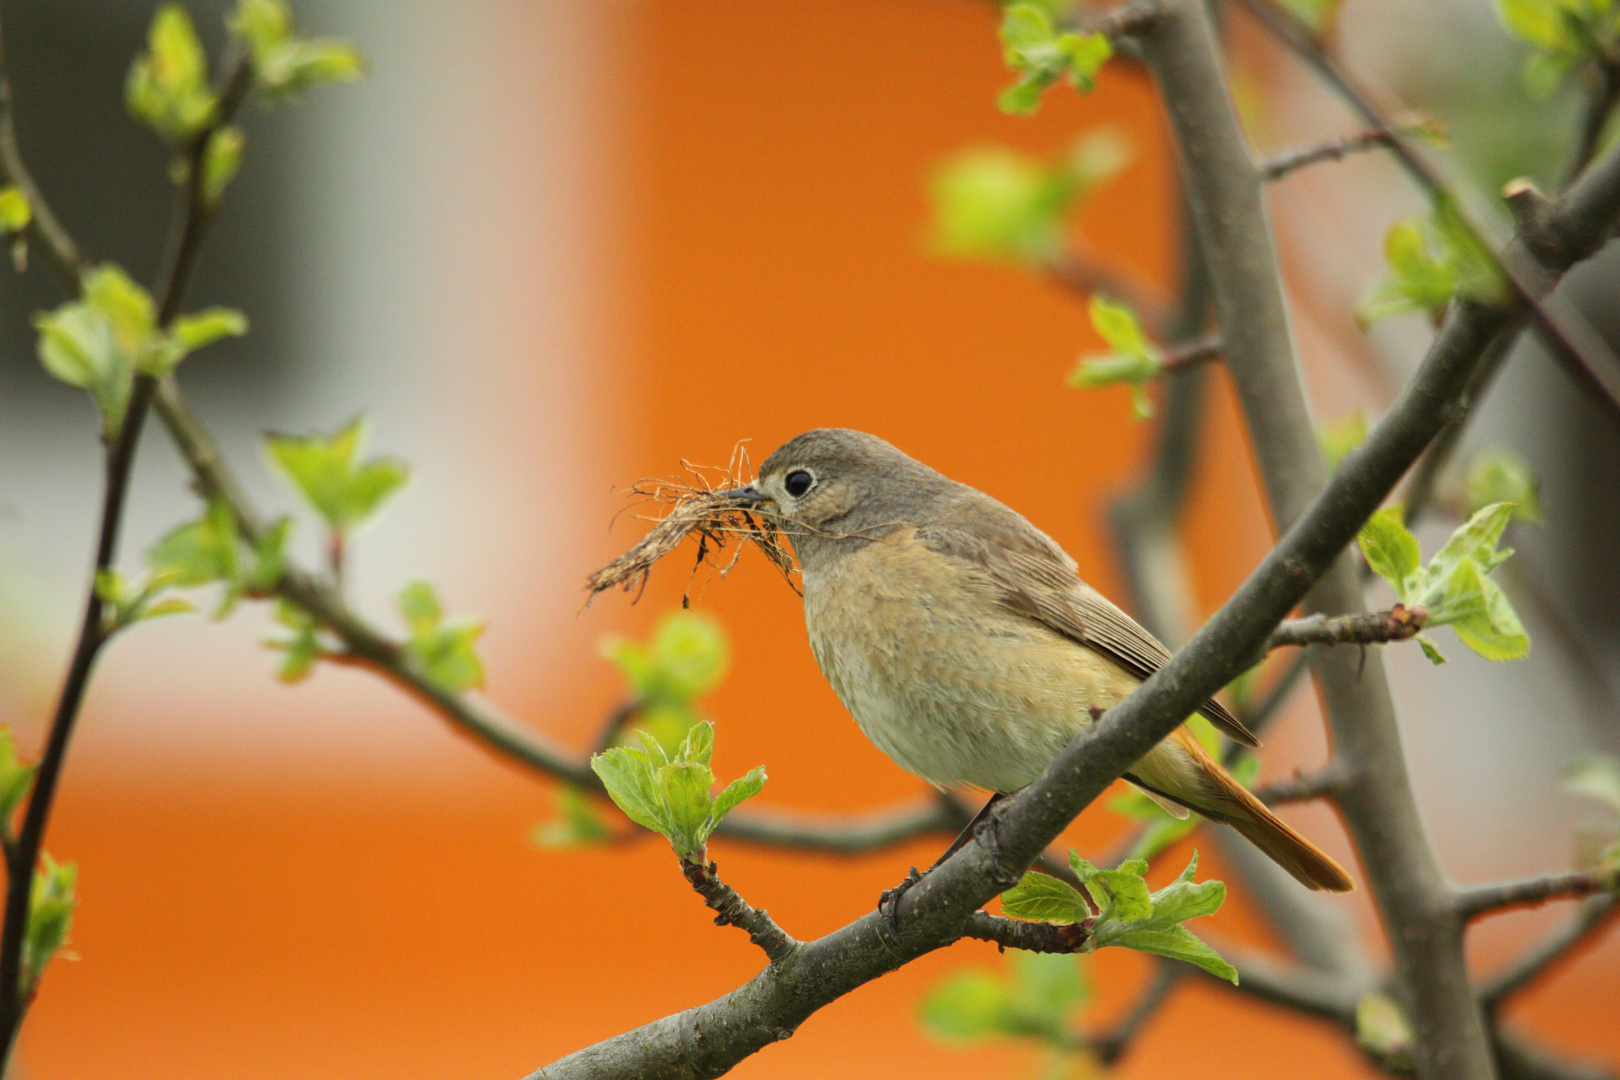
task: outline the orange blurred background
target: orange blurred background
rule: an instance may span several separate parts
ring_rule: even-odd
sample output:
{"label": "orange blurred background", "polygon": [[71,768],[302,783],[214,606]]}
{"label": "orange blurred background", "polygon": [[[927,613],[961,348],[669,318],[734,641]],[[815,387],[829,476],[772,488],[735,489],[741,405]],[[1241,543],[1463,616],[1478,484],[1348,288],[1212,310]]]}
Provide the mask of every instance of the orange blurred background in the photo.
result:
{"label": "orange blurred background", "polygon": [[[315,382],[242,427],[326,428],[362,407],[373,411],[373,448],[415,457],[416,486],[358,546],[360,601],[386,619],[389,594],[410,574],[439,582],[451,610],[488,614],[489,697],[529,724],[583,748],[621,689],[595,645],[607,633],[641,634],[680,601],[684,555],[659,568],[639,607],[609,593],[580,615],[574,584],[639,534],[613,489],[689,460],[722,464],[742,437],[756,462],[788,436],[824,424],[864,428],[1021,510],[1075,555],[1086,578],[1116,597],[1124,593],[1100,514],[1142,469],[1152,428],[1133,421],[1123,391],[1079,394],[1061,384],[1077,352],[1097,344],[1074,295],[1007,269],[940,262],[924,251],[927,177],[944,155],[986,141],[1053,155],[1102,122],[1127,131],[1136,159],[1086,205],[1084,239],[1149,280],[1170,283],[1174,205],[1159,109],[1142,74],[1114,64],[1090,97],[1058,91],[1032,120],[998,114],[993,96],[1007,80],[985,5],[943,0],[846,0],[766,5],[491,4],[460,25],[405,4],[418,48],[388,64],[387,5],[334,5],[307,18],[375,52],[371,81],[301,105],[313,138],[358,147],[343,176],[352,196],[376,146],[360,122],[414,86],[394,121],[455,161],[441,173],[389,174],[430,212],[390,221],[388,246],[322,257],[319,274],[410,279],[373,311],[404,319],[421,296],[442,324],[424,344],[379,326],[421,370],[373,365],[350,383]],[[571,1050],[732,989],[761,966],[744,934],[714,926],[661,841],[567,853],[534,848],[526,833],[552,813],[552,785],[493,758],[369,674],[331,668],[295,689],[272,683],[261,609],[220,626],[166,620],[117,643],[104,661],[69,767],[47,846],[82,869],[72,960],[53,965],[24,1034],[22,1065],[35,1077],[519,1076]],[[923,790],[862,738],[813,666],[795,597],[761,560],[747,553],[733,576],[700,580],[693,605],[723,621],[732,642],[732,672],[704,707],[719,729],[715,771],[725,778],[765,763],[769,805],[823,811],[884,807]],[[1000,965],[991,947],[967,943],[928,957],[841,1000],[736,1070],[736,1076],[1034,1075],[1038,1062],[1021,1047],[944,1048],[921,1033],[914,1012],[924,990],[960,964]],[[1188,979],[1120,1067],[1123,1077],[1371,1076],[1339,1034]],[[801,939],[842,926],[942,844],[933,840],[852,860],[714,846],[725,879]],[[1269,537],[1225,386],[1218,393],[1189,518],[1203,613],[1213,608],[1261,553]],[[1537,990],[1522,1016],[1557,1046],[1620,1064],[1611,1004],[1620,986],[1612,944]],[[37,732],[66,638],[53,622],[6,705],[19,729]],[[1321,759],[1320,727],[1305,694],[1269,743],[1268,775]],[[1098,1023],[1129,1002],[1146,969],[1136,956],[1101,955],[1092,964]],[[1267,941],[1239,896],[1204,928],[1212,939]],[[1486,940],[1482,967],[1551,922],[1555,907]],[[1315,807],[1290,813],[1342,858],[1349,850],[1332,815]],[[1099,807],[1071,831],[1093,853],[1121,824]],[[148,439],[141,463],[177,491],[178,473],[160,439]],[[407,112],[443,93],[453,102],[423,121]],[[95,473],[84,469],[68,487],[89,504]],[[1370,942],[1377,936],[1363,896],[1351,908]],[[319,200],[318,172],[293,194]]]}

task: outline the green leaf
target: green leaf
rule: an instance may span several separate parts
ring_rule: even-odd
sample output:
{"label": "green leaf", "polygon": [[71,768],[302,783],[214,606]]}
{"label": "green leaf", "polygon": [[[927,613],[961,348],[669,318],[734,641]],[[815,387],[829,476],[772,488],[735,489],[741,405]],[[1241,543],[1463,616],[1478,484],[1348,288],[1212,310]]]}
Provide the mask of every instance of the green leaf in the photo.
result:
{"label": "green leaf", "polygon": [[1539,500],[1539,484],[1524,459],[1512,451],[1500,450],[1478,457],[1471,465],[1467,476],[1466,489],[1471,512],[1476,512],[1492,504],[1503,503],[1511,505],[1511,516],[1515,520],[1539,524],[1544,518]]}
{"label": "green leaf", "polygon": [[1099,911],[1099,924],[1106,921],[1134,921],[1148,918],[1152,911],[1150,896],[1144,876],[1148,868],[1146,861],[1138,859],[1127,860],[1114,870],[1103,870],[1071,853],[1071,866]]}
{"label": "green leaf", "polygon": [[955,973],[944,980],[923,999],[920,1011],[923,1023],[938,1037],[949,1042],[966,1043],[1003,1032],[1002,1022],[1008,995],[1003,981],[990,972],[980,969],[971,969]]}
{"label": "green leaf", "polygon": [[218,128],[211,133],[203,158],[201,193],[205,205],[213,207],[218,204],[225,189],[234,178],[239,169],[244,146],[244,136],[239,128],[227,125]]}
{"label": "green leaf", "polygon": [[1356,1042],[1377,1060],[1394,1069],[1408,1070],[1413,1066],[1414,1056],[1415,1036],[1399,1005],[1387,995],[1377,992],[1369,992],[1358,1001],[1356,1012]]}
{"label": "green leaf", "polygon": [[714,736],[714,729],[711,723],[704,722],[695,724],[687,731],[680,744],[678,751],[678,760],[689,761],[708,766],[712,759]]}
{"label": "green leaf", "polygon": [[277,606],[275,619],[292,633],[287,639],[270,639],[266,646],[284,652],[284,658],[276,676],[283,682],[291,684],[303,681],[312,673],[314,665],[324,651],[319,636],[319,627],[312,615],[288,601],[282,600]]}
{"label": "green leaf", "polygon": [[1497,551],[1496,547],[1512,516],[1513,506],[1506,503],[1494,503],[1477,510],[1464,525],[1456,529],[1430,563],[1430,579],[1448,574],[1462,561],[1474,561],[1486,573],[1507,559],[1511,551]]}
{"label": "green leaf", "polygon": [[14,185],[0,186],[0,231],[9,236],[13,236],[25,230],[32,220],[32,209],[27,199],[20,189]]}
{"label": "green leaf", "polygon": [[1468,560],[1459,565],[1452,580],[1456,589],[1478,595],[1478,606],[1462,616],[1448,621],[1463,644],[1485,659],[1496,662],[1519,659],[1528,654],[1530,646],[1529,638],[1505,594],[1497,584],[1485,576],[1478,563]]}
{"label": "green leaf", "polygon": [[28,917],[22,955],[21,991],[25,998],[31,996],[46,965],[67,941],[76,905],[76,867],[73,863],[58,864],[47,854],[42,854],[40,866],[35,870],[30,894]]}
{"label": "green leaf", "polygon": [[1404,525],[1402,511],[1398,508],[1385,508],[1373,514],[1358,532],[1357,540],[1370,568],[1389,583],[1398,598],[1407,603],[1413,602],[1410,595],[1414,574],[1420,569],[1421,553],[1417,540]]}
{"label": "green leaf", "polygon": [[1001,894],[1002,909],[1007,916],[1024,920],[1060,923],[1078,923],[1092,917],[1093,913],[1080,892],[1062,880],[1037,871],[1028,871],[1016,885]]}
{"label": "green leaf", "polygon": [[272,98],[286,98],[318,84],[356,81],[364,75],[364,60],[351,44],[329,39],[295,37],[290,11],[282,0],[241,0],[227,24],[230,30],[246,43],[253,60],[255,83],[260,92]]}
{"label": "green leaf", "polygon": [[1093,88],[1098,70],[1112,55],[1112,45],[1103,34],[1078,34],[1060,30],[1050,9],[1038,3],[1018,2],[1005,6],[999,32],[1007,65],[1021,77],[999,96],[997,105],[1004,111],[1021,115],[1034,112],[1046,90],[1066,75],[1079,90],[1088,91]]}
{"label": "green leaf", "polygon": [[1318,442],[1329,470],[1336,469],[1341,461],[1365,440],[1368,428],[1365,416],[1358,411],[1341,420],[1323,427],[1318,431]]}
{"label": "green leaf", "polygon": [[1536,52],[1525,59],[1521,78],[1527,94],[1532,100],[1540,101],[1549,98],[1569,77],[1580,62],[1578,54],[1559,52]]}
{"label": "green leaf", "polygon": [[379,458],[356,464],[355,459],[364,436],[363,421],[358,417],[330,436],[314,435],[305,436],[271,435],[266,438],[267,452],[299,491],[335,532],[345,533],[371,517],[383,502],[408,480],[408,467],[394,459]]}
{"label": "green leaf", "polygon": [[453,693],[481,686],[485,675],[482,663],[475,650],[475,643],[485,628],[482,623],[470,621],[444,621],[441,606],[431,585],[421,581],[408,584],[399,594],[399,605],[410,631],[410,637],[405,646],[406,653],[430,681]]}
{"label": "green leaf", "polygon": [[764,767],[760,766],[753,769],[742,777],[729,783],[714,800],[712,811],[713,820],[716,824],[735,806],[759,793],[766,781],[767,777]]}
{"label": "green leaf", "polygon": [[694,761],[678,760],[662,767],[658,774],[671,828],[668,835],[677,854],[683,858],[696,859],[700,857],[707,837],[712,801],[710,790],[714,782],[714,773],[705,765]]}
{"label": "green leaf", "polygon": [[1321,37],[1331,26],[1342,0],[1278,0],[1279,6],[1284,7],[1310,28],[1314,35]]}
{"label": "green leaf", "polygon": [[24,762],[18,757],[13,733],[9,727],[0,727],[0,828],[7,837],[12,836],[12,820],[19,805],[30,789],[37,768],[36,764]]}
{"label": "green leaf", "polygon": [[621,669],[638,700],[650,706],[675,706],[680,715],[688,718],[667,746],[679,741],[694,718],[686,706],[717,684],[727,668],[729,651],[723,630],[715,620],[695,612],[684,611],[668,614],[659,622],[647,647],[624,638],[610,637],[603,642],[603,653]]}
{"label": "green leaf", "polygon": [[965,150],[942,162],[931,182],[932,223],[929,244],[932,251],[942,257],[1038,263],[1053,259],[1060,250],[1064,219],[1083,187],[1072,174],[1032,156],[1001,147],[978,147]]}
{"label": "green leaf", "polygon": [[1099,293],[1092,296],[1089,302],[1089,314],[1093,326],[1106,343],[1119,352],[1130,354],[1149,354],[1152,350],[1134,312],[1126,305],[1118,303]]}
{"label": "green leaf", "polygon": [[186,355],[226,337],[244,335],[248,328],[246,317],[238,310],[220,307],[213,307],[175,319],[171,334]]}
{"label": "green leaf", "polygon": [[1111,940],[1098,942],[1099,947],[1106,945],[1121,946],[1190,963],[1217,977],[1237,985],[1239,979],[1238,972],[1211,947],[1179,923],[1160,926],[1156,925],[1136,928],[1123,928],[1111,935]]}
{"label": "green leaf", "polygon": [[225,504],[216,502],[198,520],[181,525],[164,536],[147,553],[147,564],[152,571],[170,573],[174,584],[181,587],[195,587],[217,581],[234,582],[239,575],[238,538],[233,517]]}
{"label": "green leaf", "polygon": [[1447,662],[1447,658],[1428,636],[1420,633],[1416,637],[1423,654],[1433,665],[1438,666]]}
{"label": "green leaf", "polygon": [[1496,0],[1495,7],[1504,27],[1516,36],[1543,49],[1556,50],[1567,48],[1571,42],[1558,0]]}
{"label": "green leaf", "polygon": [[618,808],[636,824],[666,836],[670,835],[673,827],[653,766],[645,752],[629,748],[613,748],[591,757],[590,766],[602,781],[609,796]]}
{"label": "green leaf", "polygon": [[613,831],[600,817],[589,799],[581,789],[571,784],[563,784],[556,791],[557,818],[534,827],[530,835],[532,842],[539,846],[558,849],[578,848],[597,845],[613,839]]}
{"label": "green leaf", "polygon": [[1605,755],[1593,755],[1579,761],[1566,772],[1563,787],[1566,792],[1594,799],[1606,804],[1616,813],[1620,813],[1620,759]]}
{"label": "green leaf", "polygon": [[159,6],[148,34],[148,50],[135,60],[126,83],[126,102],[131,114],[177,144],[193,138],[212,120],[216,106],[216,97],[208,86],[205,56],[188,12],[178,4],[169,3]]}

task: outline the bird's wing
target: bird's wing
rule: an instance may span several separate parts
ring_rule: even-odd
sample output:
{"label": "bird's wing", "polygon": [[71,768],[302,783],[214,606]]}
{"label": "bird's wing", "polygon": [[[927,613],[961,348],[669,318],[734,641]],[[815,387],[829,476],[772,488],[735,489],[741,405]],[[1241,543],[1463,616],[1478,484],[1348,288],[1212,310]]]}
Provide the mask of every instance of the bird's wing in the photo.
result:
{"label": "bird's wing", "polygon": [[[953,505],[935,521],[917,528],[916,538],[932,550],[973,564],[999,589],[1004,607],[1033,619],[1065,637],[1098,651],[1144,681],[1170,658],[1170,652],[1142,626],[1078,576],[1078,565],[1052,540],[1011,509],[977,491],[965,488],[960,498],[971,505]],[[1235,741],[1254,748],[1259,740],[1220,703],[1211,698],[1198,710]],[[972,530],[953,523],[965,515],[975,522]]]}

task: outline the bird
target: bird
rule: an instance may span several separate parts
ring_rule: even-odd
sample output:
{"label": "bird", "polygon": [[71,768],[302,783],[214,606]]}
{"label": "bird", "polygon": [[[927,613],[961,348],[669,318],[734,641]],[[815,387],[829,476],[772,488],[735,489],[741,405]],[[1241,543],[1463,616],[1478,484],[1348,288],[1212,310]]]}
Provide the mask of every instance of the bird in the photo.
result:
{"label": "bird", "polygon": [[[1071,740],[1170,659],[1170,652],[1131,617],[1079,577],[1078,565],[1058,544],[1017,512],[981,491],[947,477],[872,434],[822,427],[789,440],[765,459],[752,483],[720,493],[766,512],[792,545],[798,563],[809,644],[819,667],[864,734],[896,764],[940,788],[966,787],[991,792],[991,803],[1033,782]],[[1279,818],[1228,773],[1182,725],[1135,763],[1124,777],[1179,818],[1191,811],[1230,826],[1309,889],[1336,893],[1355,889],[1343,867]],[[1211,698],[1198,711],[1231,738],[1250,747],[1259,742],[1223,705]]]}

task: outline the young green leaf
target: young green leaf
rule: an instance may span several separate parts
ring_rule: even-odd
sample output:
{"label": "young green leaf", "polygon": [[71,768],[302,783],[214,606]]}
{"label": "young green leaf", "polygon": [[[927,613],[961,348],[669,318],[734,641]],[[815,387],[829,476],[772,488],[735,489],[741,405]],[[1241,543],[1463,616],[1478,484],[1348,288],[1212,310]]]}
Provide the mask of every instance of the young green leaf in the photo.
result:
{"label": "young green leaf", "polygon": [[1371,516],[1358,532],[1357,540],[1370,568],[1388,582],[1402,602],[1412,604],[1411,590],[1414,577],[1421,565],[1421,551],[1417,540],[1405,526],[1401,509],[1396,506],[1380,510]]}
{"label": "young green leaf", "polygon": [[1017,952],[1008,958],[1007,969],[1001,976],[978,968],[959,972],[942,981],[922,1002],[921,1017],[925,1025],[940,1039],[952,1042],[967,1042],[991,1036],[1037,1039],[1059,1048],[1066,1047],[1075,1015],[1088,996],[1076,956]]}
{"label": "young green leaf", "polygon": [[1147,861],[1139,859],[1126,860],[1113,870],[1100,869],[1071,851],[1071,866],[1099,911],[1099,924],[1110,921],[1133,922],[1148,918],[1153,911],[1149,892],[1144,876],[1148,868]]}
{"label": "young green leaf", "polygon": [[602,781],[609,796],[618,808],[635,823],[667,837],[673,829],[660,785],[646,753],[629,747],[611,748],[591,758],[591,767]]}
{"label": "young green leaf", "polygon": [[1094,329],[1115,352],[1111,354],[1083,356],[1068,378],[1069,385],[1078,388],[1094,388],[1120,383],[1130,386],[1134,410],[1139,419],[1146,419],[1152,415],[1152,403],[1146,392],[1146,384],[1160,374],[1163,368],[1162,353],[1149,342],[1132,310],[1096,292],[1089,301],[1089,314]]}
{"label": "young green leaf", "polygon": [[126,103],[132,115],[178,145],[196,136],[212,120],[217,102],[208,82],[205,57],[188,12],[178,4],[168,3],[159,6],[148,33],[148,49],[135,60],[126,83]]}
{"label": "young green leaf", "polygon": [[1082,894],[1066,882],[1038,871],[1028,871],[1016,885],[1001,894],[1002,909],[1007,916],[1024,920],[1058,923],[1078,923],[1092,917],[1093,913]]}
{"label": "young green leaf", "polygon": [[253,61],[255,84],[260,93],[272,98],[291,97],[308,88],[327,83],[356,81],[364,75],[364,62],[356,49],[346,42],[317,38],[300,38],[295,35],[290,12],[283,0],[240,0],[227,24],[232,33],[246,43]]}
{"label": "young green leaf", "polygon": [[364,437],[363,421],[358,417],[330,436],[314,435],[305,436],[271,435],[266,438],[267,453],[335,533],[344,534],[373,515],[382,503],[405,483],[410,472],[403,463],[387,458],[377,458],[356,464],[355,460]]}
{"label": "young green leaf", "polygon": [[1437,323],[1454,296],[1485,302],[1496,302],[1504,296],[1506,285],[1494,253],[1480,242],[1452,200],[1439,198],[1428,220],[1408,219],[1394,223],[1385,238],[1385,254],[1391,273],[1366,300],[1358,316],[1364,325],[1411,310],[1424,311]]}
{"label": "young green leaf", "polygon": [[441,607],[432,586],[424,582],[413,582],[400,592],[399,605],[411,633],[403,650],[430,681],[454,693],[481,686],[484,680],[484,669],[474,647],[484,628],[482,623],[463,620],[445,621]]}
{"label": "young green leaf", "polygon": [[1566,772],[1563,787],[1566,792],[1593,799],[1605,804],[1616,813],[1620,815],[1620,760],[1606,755],[1592,755],[1576,763]]}
{"label": "young green leaf", "polygon": [[10,838],[12,819],[19,805],[31,787],[37,766],[32,763],[23,762],[17,755],[14,735],[9,727],[0,727],[0,833]]}
{"label": "young green leaf", "polygon": [[238,540],[234,519],[224,503],[212,503],[199,520],[181,525],[164,536],[147,553],[147,564],[155,572],[167,572],[173,575],[173,583],[180,587],[195,587],[218,581],[234,582],[240,571]]}
{"label": "young green leaf", "polygon": [[1377,992],[1368,992],[1358,1001],[1355,1014],[1357,1043],[1377,1060],[1390,1068],[1404,1071],[1412,1069],[1415,1036],[1399,1005],[1387,995]]}
{"label": "young green leaf", "polygon": [[25,230],[32,220],[32,209],[26,197],[16,185],[0,186],[0,232],[8,236],[14,236]]}
{"label": "young green leaf", "polygon": [[731,782],[715,797],[712,810],[712,818],[716,824],[735,806],[757,794],[762,790],[767,778],[766,772],[763,766],[757,766],[742,777]]}
{"label": "young green leaf", "polygon": [[682,861],[702,862],[707,840],[722,817],[743,800],[759,792],[765,781],[764,768],[757,768],[726,787],[717,799],[710,794],[715,778],[708,765],[713,743],[713,727],[706,722],[695,725],[671,757],[659,741],[645,732],[636,732],[640,747],[615,747],[592,757],[591,764],[613,800],[634,822],[666,836]]}
{"label": "young green leaf", "polygon": [[244,136],[239,128],[227,125],[220,127],[211,133],[203,158],[201,193],[205,204],[212,207],[218,204],[226,188],[238,173],[244,147]]}
{"label": "young green leaf", "polygon": [[301,682],[311,674],[315,663],[326,650],[321,642],[319,627],[312,615],[288,601],[283,600],[277,604],[275,617],[277,622],[292,632],[286,639],[271,639],[265,642],[268,647],[285,653],[276,677],[290,684]]}
{"label": "young green leaf", "polygon": [[1358,411],[1339,421],[1322,427],[1318,433],[1318,442],[1324,458],[1330,470],[1335,469],[1344,458],[1364,441],[1368,430],[1365,416]]}
{"label": "young green leaf", "polygon": [[1039,3],[1017,2],[1004,7],[999,33],[1007,65],[1019,75],[1019,80],[1000,95],[997,105],[1005,112],[1028,115],[1036,110],[1045,91],[1065,76],[1082,92],[1093,88],[1098,71],[1114,53],[1111,42],[1102,33],[1079,34],[1059,29],[1057,20],[1048,6]]}
{"label": "young green leaf", "polygon": [[58,864],[47,854],[42,854],[40,866],[35,870],[30,892],[28,918],[22,953],[21,992],[25,998],[32,994],[45,967],[67,941],[76,905],[76,867],[73,863]]}
{"label": "young green leaf", "polygon": [[1480,456],[1470,466],[1465,487],[1471,513],[1494,503],[1505,503],[1511,505],[1512,519],[1537,524],[1545,519],[1539,501],[1539,484],[1524,459],[1513,451],[1502,450]]}
{"label": "young green leaf", "polygon": [[921,1002],[920,1015],[925,1026],[937,1037],[947,1042],[966,1043],[1006,1032],[1002,1021],[1008,996],[1004,982],[989,971],[978,969],[969,969],[952,974],[935,987]]}
{"label": "young green leaf", "polygon": [[562,784],[556,791],[557,816],[552,820],[536,826],[531,832],[531,840],[538,846],[561,849],[586,847],[601,844],[613,839],[613,831],[601,818],[590,800],[581,789],[571,784]]}

